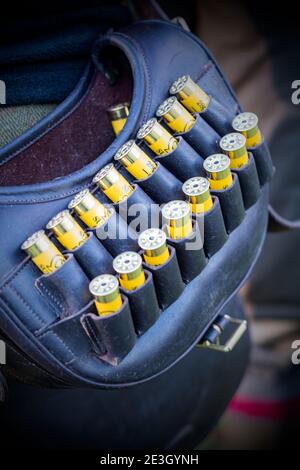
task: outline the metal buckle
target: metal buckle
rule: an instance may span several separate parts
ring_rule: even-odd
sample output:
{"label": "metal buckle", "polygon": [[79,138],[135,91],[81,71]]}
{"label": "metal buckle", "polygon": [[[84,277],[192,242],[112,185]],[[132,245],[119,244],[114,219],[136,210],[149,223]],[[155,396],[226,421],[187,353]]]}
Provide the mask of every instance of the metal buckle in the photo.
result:
{"label": "metal buckle", "polygon": [[234,318],[228,315],[224,315],[228,322],[236,326],[235,330],[225,344],[221,344],[221,336],[223,331],[216,323],[211,326],[218,334],[218,335],[214,343],[204,339],[202,342],[197,344],[197,347],[226,353],[232,351],[239,341],[247,329],[247,321]]}
{"label": "metal buckle", "polygon": [[186,31],[191,32],[191,31],[186,21],[183,17],[179,16],[175,17],[171,20],[171,21],[179,26],[180,26]]}

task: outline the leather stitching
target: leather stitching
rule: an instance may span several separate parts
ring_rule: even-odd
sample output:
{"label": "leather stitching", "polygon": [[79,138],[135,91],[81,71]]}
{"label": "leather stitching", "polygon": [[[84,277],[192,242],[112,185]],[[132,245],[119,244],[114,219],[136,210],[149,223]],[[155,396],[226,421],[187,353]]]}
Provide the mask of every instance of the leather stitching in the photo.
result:
{"label": "leather stitching", "polygon": [[46,297],[50,302],[50,305],[53,309],[57,315],[57,317],[59,317],[61,312],[62,313],[66,313],[66,308],[56,295],[48,289],[42,280],[37,280],[36,283],[36,287],[40,293]]}
{"label": "leather stitching", "polygon": [[12,291],[19,299],[28,310],[42,325],[46,325],[46,324],[45,320],[41,318],[38,314],[22,296],[13,286],[9,285],[8,288],[9,289],[13,290]]}
{"label": "leather stitching", "polygon": [[89,183],[91,184],[84,184],[63,193],[59,193],[56,198],[55,196],[44,197],[37,199],[17,199],[9,200],[4,203],[0,203],[1,206],[9,206],[12,204],[16,205],[17,204],[24,204],[39,203],[58,200],[71,195],[75,194],[88,187],[92,187],[94,183]]}
{"label": "leather stitching", "polygon": [[[76,357],[74,353],[71,349],[64,341],[59,335],[52,330],[52,331],[49,332],[49,331],[45,333],[46,334],[40,336],[40,339],[45,338],[45,337],[50,335],[54,335],[60,343],[64,346],[65,350],[71,354],[72,358],[72,360],[67,362],[72,362]],[[57,358],[57,354],[56,351],[54,351],[49,347],[46,348]],[[63,363],[65,364],[64,360]]]}
{"label": "leather stitching", "polygon": [[29,257],[28,260],[24,262],[20,265],[19,266],[12,276],[7,278],[6,279],[0,287],[0,292],[6,288],[11,283],[15,280],[15,279],[22,271],[27,265],[29,261]]}
{"label": "leather stitching", "polygon": [[[144,67],[147,79],[146,88],[147,92],[146,105],[146,111],[143,116],[148,115],[150,106],[151,104],[151,87],[147,85],[152,82],[151,81],[151,77],[150,70],[146,56],[144,52],[144,50],[138,42],[133,38],[124,34],[125,33],[116,32],[118,33],[114,33],[114,36],[121,37],[124,41],[124,39],[131,43],[134,47],[136,49],[140,52],[143,58],[144,62]],[[146,121],[146,118],[145,121],[143,119],[141,124]]]}
{"label": "leather stitching", "polygon": [[99,334],[95,325],[93,321],[90,317],[86,316],[87,317],[81,319],[81,323],[91,340],[94,345],[96,345],[97,351],[95,352],[100,352],[100,354],[104,354],[103,347],[103,345],[99,339]]}

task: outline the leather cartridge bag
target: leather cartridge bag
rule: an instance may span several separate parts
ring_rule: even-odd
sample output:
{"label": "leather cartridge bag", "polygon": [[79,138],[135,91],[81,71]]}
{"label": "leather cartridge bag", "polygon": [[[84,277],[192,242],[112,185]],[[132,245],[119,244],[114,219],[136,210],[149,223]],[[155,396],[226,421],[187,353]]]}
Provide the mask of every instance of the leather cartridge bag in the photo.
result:
{"label": "leather cartridge bag", "polygon": [[[7,364],[0,369],[6,376],[21,376],[26,383],[68,387],[92,387],[105,390],[108,398],[112,388],[124,388],[124,397],[131,395],[129,386],[144,383],[143,397],[147,396],[147,386],[168,370],[176,372],[180,364],[191,364],[190,375],[199,379],[193,385],[202,410],[209,409],[211,414],[204,427],[214,422],[230,400],[245,370],[249,349],[249,340],[243,309],[236,295],[253,269],[262,247],[268,223],[268,187],[273,169],[265,142],[249,152],[252,178],[235,171],[231,191],[213,191],[213,208],[204,220],[204,245],[196,253],[185,251],[179,242],[169,243],[170,257],[163,267],[153,269],[145,264],[146,283],[131,294],[122,290],[123,305],[116,314],[106,318],[98,316],[87,286],[95,273],[111,272],[111,261],[116,254],[127,249],[139,250],[136,240],[132,240],[129,231],[122,240],[98,240],[96,231],[88,231],[88,241],[77,250],[65,253],[66,262],[52,274],[43,275],[20,248],[23,241],[37,230],[44,229],[50,218],[67,207],[72,198],[87,187],[104,203],[109,203],[92,182],[94,175],[113,160],[118,149],[130,139],[135,139],[141,126],[156,113],[157,108],[169,95],[169,87],[179,77],[187,73],[212,98],[207,110],[199,115],[193,135],[178,135],[178,145],[173,154],[156,158],[157,170],[144,181],[130,181],[135,189],[129,199],[147,204],[167,202],[171,199],[183,199],[181,175],[199,176],[205,156],[199,149],[217,149],[217,139],[230,131],[232,119],[242,110],[233,92],[210,53],[198,39],[180,26],[166,20],[137,21],[122,30],[110,32],[98,39],[93,49],[93,58],[71,95],[43,120],[0,151],[1,188],[0,193],[0,336],[7,346]],[[106,110],[110,105],[130,101],[130,112],[125,125],[118,137],[114,137]],[[114,207],[124,230],[120,208],[115,203]],[[203,347],[211,345],[224,353],[208,351]],[[201,132],[201,121],[207,132]],[[222,331],[226,338],[222,347]]]}

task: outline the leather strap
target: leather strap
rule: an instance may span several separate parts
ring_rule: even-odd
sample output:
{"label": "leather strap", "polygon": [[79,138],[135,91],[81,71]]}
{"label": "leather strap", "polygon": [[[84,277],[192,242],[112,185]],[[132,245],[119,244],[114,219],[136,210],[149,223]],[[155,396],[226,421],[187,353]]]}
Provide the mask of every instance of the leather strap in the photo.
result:
{"label": "leather strap", "polygon": [[[9,358],[5,367],[5,374],[7,378],[13,378],[23,383],[31,385],[37,385],[49,388],[58,388],[56,387],[65,388],[69,386],[66,382],[54,377],[22,354],[18,349],[18,348],[5,338],[5,342],[7,347],[7,357]],[[4,400],[7,395],[8,389],[6,380],[3,373],[3,368],[0,372],[0,402]],[[4,339],[4,338],[0,331],[0,339]]]}
{"label": "leather strap", "polygon": [[167,20],[169,19],[167,15],[156,0],[149,0],[145,3],[144,0],[128,0],[128,6],[131,12],[136,20],[141,19],[163,19]]}
{"label": "leather strap", "polygon": [[4,376],[0,370],[0,402],[4,402],[5,400],[6,395],[7,391],[7,384]]}
{"label": "leather strap", "polygon": [[268,231],[271,232],[280,232],[293,230],[298,229],[300,229],[300,219],[293,221],[291,221],[281,216],[273,207],[274,206],[269,205],[269,216]]}

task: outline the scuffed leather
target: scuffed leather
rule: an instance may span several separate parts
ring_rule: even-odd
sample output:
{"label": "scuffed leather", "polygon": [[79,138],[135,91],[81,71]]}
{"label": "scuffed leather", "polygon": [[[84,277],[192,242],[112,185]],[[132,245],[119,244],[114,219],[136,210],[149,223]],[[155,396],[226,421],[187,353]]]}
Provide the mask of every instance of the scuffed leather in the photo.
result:
{"label": "scuffed leather", "polygon": [[195,174],[204,176],[203,165],[203,160],[199,153],[197,153],[180,135],[178,138],[178,144],[176,148],[171,152],[165,155],[160,156],[155,159],[166,167],[170,171],[179,179],[183,182],[195,175]]}
{"label": "scuffed leather", "polygon": [[89,279],[72,254],[66,255],[66,261],[59,269],[52,273],[40,276],[36,281],[36,287],[42,296],[45,296],[48,305],[53,307],[54,311],[57,312],[58,316],[64,317],[70,315],[84,307],[91,299],[91,295],[89,291]]}

